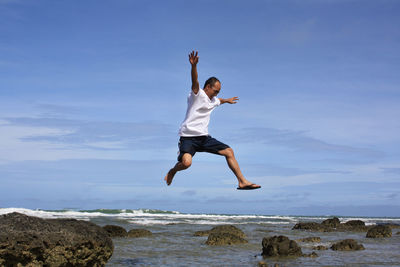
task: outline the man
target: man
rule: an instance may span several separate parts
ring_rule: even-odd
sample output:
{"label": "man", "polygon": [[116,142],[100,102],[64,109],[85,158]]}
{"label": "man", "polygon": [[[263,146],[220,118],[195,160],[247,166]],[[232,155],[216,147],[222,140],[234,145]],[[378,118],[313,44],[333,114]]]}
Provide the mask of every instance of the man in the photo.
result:
{"label": "man", "polygon": [[244,177],[235,158],[233,150],[227,145],[211,137],[208,133],[208,126],[211,113],[215,107],[225,103],[234,104],[239,100],[238,97],[234,97],[226,99],[216,97],[220,91],[221,87],[220,81],[214,77],[209,78],[205,83],[204,90],[200,88],[198,80],[197,65],[199,59],[198,52],[192,51],[189,55],[189,61],[191,65],[191,72],[192,86],[190,94],[188,97],[188,105],[185,119],[181,125],[179,132],[180,137],[178,162],[167,174],[164,179],[168,185],[170,185],[176,173],[190,167],[192,163],[192,158],[196,152],[207,152],[225,156],[228,165],[238,179],[238,190],[249,190],[261,188],[261,186],[250,182]]}

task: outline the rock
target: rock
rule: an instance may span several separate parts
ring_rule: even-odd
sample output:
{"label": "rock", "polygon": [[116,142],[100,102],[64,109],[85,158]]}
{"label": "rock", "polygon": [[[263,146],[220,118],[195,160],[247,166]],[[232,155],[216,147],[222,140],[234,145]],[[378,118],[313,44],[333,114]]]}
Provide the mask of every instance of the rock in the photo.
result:
{"label": "rock", "polygon": [[346,221],[348,222],[344,223],[345,226],[354,227],[363,227],[365,226],[365,222],[364,222],[360,220],[349,220],[351,221]]}
{"label": "rock", "polygon": [[210,233],[210,234],[205,244],[208,245],[214,246],[216,245],[220,246],[221,245],[232,245],[237,244],[248,243],[248,241],[236,235],[228,233]]}
{"label": "rock", "polygon": [[222,226],[217,226],[211,229],[211,233],[227,233],[238,236],[238,237],[242,238],[246,238],[246,236],[243,231],[236,227],[232,225],[220,225]]}
{"label": "rock", "polygon": [[392,236],[392,232],[390,227],[386,225],[377,225],[368,230],[367,234],[366,235],[367,238],[375,238],[390,237]]}
{"label": "rock", "polygon": [[319,237],[306,237],[308,238],[304,238],[297,240],[300,242],[321,242],[321,238]]}
{"label": "rock", "polygon": [[369,227],[364,224],[366,223],[360,220],[351,220],[347,222],[343,224],[342,223],[339,227],[338,226],[339,230],[348,231],[365,232],[371,227]]}
{"label": "rock", "polygon": [[364,250],[365,249],[363,245],[362,244],[358,244],[354,239],[346,239],[332,245],[331,248],[333,250],[345,251],[349,251]]}
{"label": "rock", "polygon": [[90,222],[71,219],[43,219],[14,212],[0,216],[0,266],[104,266],[108,260],[112,255],[114,247],[111,239],[106,232],[100,227]]}
{"label": "rock", "polygon": [[196,231],[194,234],[194,236],[208,236],[210,234],[211,230],[206,230],[204,231]]}
{"label": "rock", "polygon": [[328,248],[322,245],[317,245],[319,246],[315,246],[311,249],[316,250],[327,250]]}
{"label": "rock", "polygon": [[396,235],[400,235],[400,231],[396,233]]}
{"label": "rock", "polygon": [[264,261],[259,261],[258,263],[258,267],[268,267],[268,264]]}
{"label": "rock", "polygon": [[314,258],[318,257],[318,254],[314,252],[313,252],[309,254],[304,254],[301,256],[306,257]]}
{"label": "rock", "polygon": [[110,237],[125,237],[127,236],[127,232],[123,227],[115,225],[107,225],[102,227],[104,228],[102,229],[106,230]]}
{"label": "rock", "polygon": [[220,225],[222,226],[217,226],[211,229],[212,230],[203,231],[199,231],[195,232],[194,236],[206,236],[212,233],[226,233],[230,234],[235,235],[241,238],[246,238],[246,236],[243,231],[236,227],[232,225]]}
{"label": "rock", "polygon": [[393,229],[400,228],[400,224],[388,223],[382,223],[384,224],[380,224],[378,225],[383,225],[388,226]]}
{"label": "rock", "polygon": [[262,243],[263,250],[262,255],[265,257],[274,257],[279,256],[277,257],[296,256],[302,256],[302,252],[300,247],[299,247],[295,241],[289,239],[288,237],[284,236],[274,236],[272,237],[267,237],[263,238]]}
{"label": "rock", "polygon": [[292,229],[293,230],[306,230],[322,232],[341,231],[353,231],[360,232],[366,231],[370,228],[369,226],[365,226],[364,222],[360,220],[353,220],[342,224],[337,217],[335,217],[330,219],[324,220],[321,224],[314,222],[305,222],[307,223],[301,222],[296,224]]}
{"label": "rock", "polygon": [[148,230],[142,229],[132,229],[128,232],[127,236],[132,238],[145,237],[152,236],[152,232]]}
{"label": "rock", "polygon": [[334,230],[324,225],[314,222],[299,222],[301,223],[297,223],[292,229],[293,230],[297,229],[300,230],[306,230],[322,232],[327,232],[332,231]]}
{"label": "rock", "polygon": [[340,222],[338,218],[336,217],[333,218],[324,220],[321,224],[321,225],[332,228],[337,228],[340,224]]}

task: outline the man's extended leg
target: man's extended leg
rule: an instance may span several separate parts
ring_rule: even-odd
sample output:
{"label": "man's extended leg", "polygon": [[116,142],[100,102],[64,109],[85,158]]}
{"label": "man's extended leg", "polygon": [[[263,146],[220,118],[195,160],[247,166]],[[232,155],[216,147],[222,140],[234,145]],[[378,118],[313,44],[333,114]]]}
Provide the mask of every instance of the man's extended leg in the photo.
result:
{"label": "man's extended leg", "polygon": [[218,151],[219,154],[225,156],[227,162],[229,167],[233,172],[237,178],[239,183],[238,187],[241,188],[248,186],[249,186],[254,189],[259,188],[260,188],[260,186],[252,183],[246,179],[243,175],[241,171],[238,163],[234,155],[233,149],[231,148],[227,148],[222,150]]}
{"label": "man's extended leg", "polygon": [[177,162],[173,168],[169,170],[169,171],[165,177],[164,180],[166,181],[167,185],[170,185],[175,175],[178,171],[184,170],[190,167],[192,162],[192,155],[188,153],[186,153],[182,156],[182,160],[179,162]]}

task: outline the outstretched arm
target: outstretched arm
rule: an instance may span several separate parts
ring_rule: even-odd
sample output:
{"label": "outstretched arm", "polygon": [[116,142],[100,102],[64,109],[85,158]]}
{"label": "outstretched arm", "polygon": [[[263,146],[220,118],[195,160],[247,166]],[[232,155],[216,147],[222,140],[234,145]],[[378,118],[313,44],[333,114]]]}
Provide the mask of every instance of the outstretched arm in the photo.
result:
{"label": "outstretched arm", "polygon": [[192,90],[196,95],[198,92],[200,87],[199,86],[197,69],[197,65],[199,58],[197,50],[196,52],[192,51],[189,55],[189,61],[191,65],[191,72],[192,86]]}
{"label": "outstretched arm", "polygon": [[236,104],[239,99],[238,97],[234,97],[226,99],[220,98],[219,99],[221,103],[222,104],[227,103],[232,104]]}

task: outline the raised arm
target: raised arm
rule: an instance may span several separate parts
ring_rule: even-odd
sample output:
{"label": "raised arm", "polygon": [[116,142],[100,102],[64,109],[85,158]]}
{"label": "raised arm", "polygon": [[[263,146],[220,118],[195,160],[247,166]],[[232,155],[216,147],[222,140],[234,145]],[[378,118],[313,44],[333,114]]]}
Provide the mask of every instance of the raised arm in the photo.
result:
{"label": "raised arm", "polygon": [[192,87],[192,91],[196,94],[197,94],[200,88],[198,80],[197,65],[199,58],[197,50],[196,52],[192,51],[189,55],[189,61],[191,65],[191,71]]}

